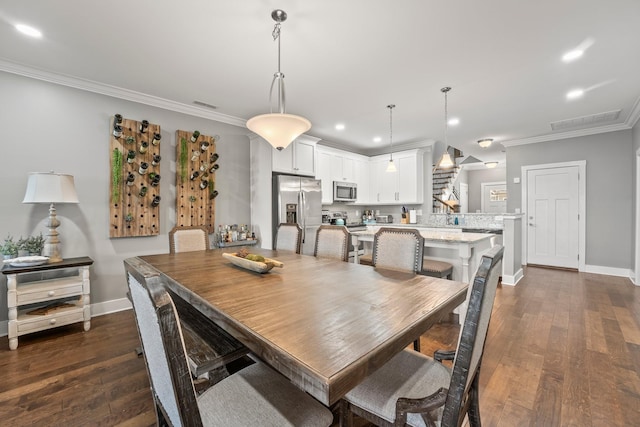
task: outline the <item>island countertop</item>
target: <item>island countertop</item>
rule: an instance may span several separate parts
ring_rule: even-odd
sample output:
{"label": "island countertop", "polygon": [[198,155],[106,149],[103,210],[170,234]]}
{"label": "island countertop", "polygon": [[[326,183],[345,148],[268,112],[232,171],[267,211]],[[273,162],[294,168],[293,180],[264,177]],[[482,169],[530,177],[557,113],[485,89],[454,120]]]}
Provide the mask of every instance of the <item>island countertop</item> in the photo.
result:
{"label": "island countertop", "polygon": [[[446,229],[442,229],[442,231],[436,231],[432,228],[422,229],[419,227],[413,227],[417,229],[426,241],[434,241],[456,243],[476,243],[496,236],[494,234],[453,231],[446,231]],[[350,232],[352,235],[356,235],[361,241],[372,241],[375,234],[379,226],[370,226],[367,230]]]}

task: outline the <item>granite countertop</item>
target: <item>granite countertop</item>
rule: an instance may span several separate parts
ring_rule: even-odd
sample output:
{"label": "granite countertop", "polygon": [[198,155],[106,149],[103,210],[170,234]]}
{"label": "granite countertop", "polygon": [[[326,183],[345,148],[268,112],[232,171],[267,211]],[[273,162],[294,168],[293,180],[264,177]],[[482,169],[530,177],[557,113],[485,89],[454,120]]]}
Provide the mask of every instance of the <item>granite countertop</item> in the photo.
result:
{"label": "granite countertop", "polygon": [[[494,237],[494,234],[486,233],[456,232],[445,232],[426,230],[420,230],[421,227],[415,227],[417,224],[402,224],[405,225],[411,225],[419,230],[420,234],[424,237],[425,240],[434,241],[456,243],[473,243]],[[352,235],[356,235],[362,240],[373,240],[375,232],[372,228],[365,231],[357,231],[351,232]]]}

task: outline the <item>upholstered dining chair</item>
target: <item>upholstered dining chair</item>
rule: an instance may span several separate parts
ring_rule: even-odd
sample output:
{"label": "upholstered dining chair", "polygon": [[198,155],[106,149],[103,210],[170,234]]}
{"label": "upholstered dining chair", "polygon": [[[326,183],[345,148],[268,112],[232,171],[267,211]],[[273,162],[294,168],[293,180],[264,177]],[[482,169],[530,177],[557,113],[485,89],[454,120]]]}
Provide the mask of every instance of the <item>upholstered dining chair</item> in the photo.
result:
{"label": "upholstered dining chair", "polygon": [[208,231],[204,227],[196,226],[175,226],[169,233],[170,253],[196,251],[209,249]]}
{"label": "upholstered dining chair", "polygon": [[416,229],[396,227],[398,228],[385,227],[381,227],[374,236],[372,258],[373,265],[380,268],[391,269],[417,273],[421,272],[422,268],[424,245],[424,239]]}
{"label": "upholstered dining chair", "polygon": [[[434,359],[412,350],[404,350],[346,394],[340,404],[341,425],[351,426],[353,412],[379,426],[430,426],[459,427],[467,414],[471,427],[481,426],[478,395],[480,367],[500,271],[503,250],[502,246],[496,246],[483,255],[478,269],[467,293],[468,308],[455,352],[437,351]],[[453,358],[453,365],[451,370],[439,361]]]}
{"label": "upholstered dining chair", "polygon": [[181,326],[173,300],[165,288],[161,276],[156,272],[130,260],[125,260],[125,267],[139,334],[142,343],[159,425],[184,426],[247,426],[251,425],[270,426],[329,426],[334,418],[328,409],[299,389],[278,373],[263,363],[257,362],[220,381],[197,396],[187,364]]}
{"label": "upholstered dining chair", "polygon": [[331,225],[321,225],[317,230],[314,253],[314,256],[322,258],[333,258],[348,262],[348,250],[350,234],[345,226]]}
{"label": "upholstered dining chair", "polygon": [[296,223],[280,223],[277,228],[275,240],[274,249],[292,251],[299,254],[301,249],[302,228]]}

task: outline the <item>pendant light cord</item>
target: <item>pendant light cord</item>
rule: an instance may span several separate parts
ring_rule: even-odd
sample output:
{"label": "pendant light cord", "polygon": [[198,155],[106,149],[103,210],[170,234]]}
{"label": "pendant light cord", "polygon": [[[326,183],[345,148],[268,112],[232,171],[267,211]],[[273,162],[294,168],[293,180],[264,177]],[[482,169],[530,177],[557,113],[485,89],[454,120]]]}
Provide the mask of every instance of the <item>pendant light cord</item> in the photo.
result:
{"label": "pendant light cord", "polygon": [[273,89],[277,80],[278,90],[278,111],[280,114],[284,114],[286,109],[285,104],[284,74],[281,71],[281,46],[280,41],[281,37],[281,22],[276,22],[273,29],[272,34],[274,41],[278,40],[277,41],[278,45],[278,54],[277,71],[274,75],[271,86],[269,102],[270,104],[271,113],[273,113],[272,104],[272,99]]}
{"label": "pendant light cord", "polygon": [[391,150],[390,155],[390,160],[392,163],[393,159],[392,157],[393,153],[392,144],[393,144],[392,139],[392,114],[393,108],[396,106],[393,104],[391,104],[386,107],[389,108],[390,114],[390,127],[389,125],[390,131],[390,146]]}

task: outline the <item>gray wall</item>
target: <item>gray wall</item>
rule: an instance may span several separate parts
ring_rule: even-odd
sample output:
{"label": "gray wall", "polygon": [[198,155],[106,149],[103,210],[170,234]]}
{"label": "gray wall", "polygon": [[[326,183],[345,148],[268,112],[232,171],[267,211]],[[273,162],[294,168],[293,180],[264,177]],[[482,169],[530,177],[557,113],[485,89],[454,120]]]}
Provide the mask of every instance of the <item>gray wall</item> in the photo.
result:
{"label": "gray wall", "polygon": [[631,130],[620,131],[541,143],[510,147],[506,149],[507,163],[507,183],[508,199],[507,206],[509,213],[521,207],[521,184],[515,184],[512,178],[521,177],[521,167],[527,165],[545,164],[586,160],[586,264],[590,265],[629,269],[633,266],[631,261],[632,239],[632,171],[634,158]]}
{"label": "gray wall", "polygon": [[[636,211],[636,195],[637,191],[636,187],[637,177],[640,172],[636,168],[638,152],[640,149],[640,119],[633,128],[632,131],[633,151],[632,172],[632,234],[633,238],[631,255],[632,263],[632,267],[634,270],[637,266],[635,265],[637,232],[636,227],[636,218],[640,213]],[[635,278],[635,283],[640,285],[640,272],[638,271],[634,271]]]}
{"label": "gray wall", "polygon": [[[0,71],[0,128],[3,132],[0,144],[2,156],[0,209],[1,215],[0,240],[10,233],[15,237],[46,232],[45,222],[49,206],[22,204],[28,173],[53,170],[74,175],[80,204],[74,205],[57,205],[57,214],[61,224],[59,228],[63,257],[90,256],[96,262],[91,270],[91,304],[125,298],[126,288],[122,259],[136,255],[168,252],[168,232],[175,224],[175,130],[199,130],[204,134],[222,136],[216,150],[220,155],[220,168],[216,175],[216,188],[220,194],[216,199],[216,223],[250,223],[249,142],[246,129],[148,106],[6,73]],[[162,138],[160,236],[109,239],[110,121],[115,112],[134,120],[146,119],[161,126]],[[7,320],[6,291],[0,291],[0,322]],[[2,275],[0,289],[6,289],[6,278]]]}
{"label": "gray wall", "polygon": [[[474,213],[481,210],[481,200],[482,196],[481,189],[481,183],[498,182],[506,181],[506,168],[501,167],[499,168],[490,169],[484,168],[482,169],[468,170],[469,200],[469,213]],[[506,196],[511,199],[511,193]],[[508,209],[507,212],[514,212]]]}

